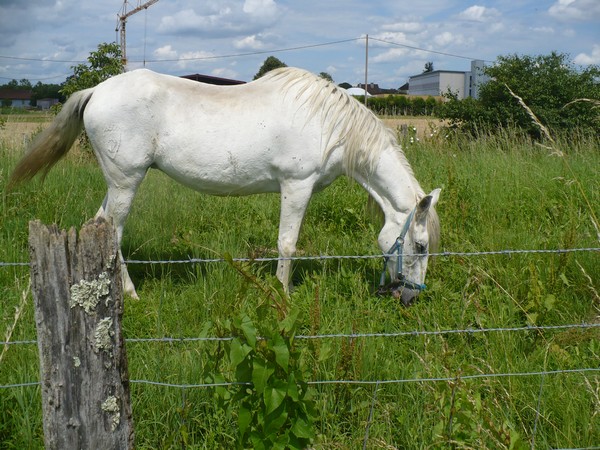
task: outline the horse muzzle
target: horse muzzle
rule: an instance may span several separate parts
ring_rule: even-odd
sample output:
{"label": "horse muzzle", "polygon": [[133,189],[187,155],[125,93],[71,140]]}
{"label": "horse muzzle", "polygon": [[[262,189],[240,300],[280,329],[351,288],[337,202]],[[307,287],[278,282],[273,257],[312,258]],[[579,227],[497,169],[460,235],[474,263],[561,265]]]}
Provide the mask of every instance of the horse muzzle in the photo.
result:
{"label": "horse muzzle", "polygon": [[391,294],[396,299],[401,299],[405,306],[411,306],[416,297],[427,287],[423,284],[414,283],[405,279],[403,276],[400,275],[395,281],[391,282],[384,286],[380,286],[377,292],[377,295],[384,295]]}

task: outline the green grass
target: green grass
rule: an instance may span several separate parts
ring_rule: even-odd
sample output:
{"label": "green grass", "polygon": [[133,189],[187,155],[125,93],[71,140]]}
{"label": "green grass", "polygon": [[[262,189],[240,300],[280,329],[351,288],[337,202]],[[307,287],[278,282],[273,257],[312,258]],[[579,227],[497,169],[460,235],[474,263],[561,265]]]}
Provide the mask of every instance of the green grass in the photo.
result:
{"label": "green grass", "polygon": [[[502,332],[407,336],[390,338],[337,338],[296,342],[305,347],[304,362],[313,380],[381,380],[451,377],[452,381],[395,383],[375,385],[317,385],[318,416],[316,449],[361,449],[373,404],[368,448],[449,448],[529,448],[534,437],[537,448],[600,446],[600,377],[597,373],[460,379],[473,374],[514,373],[598,367],[600,349],[598,329]],[[405,308],[391,298],[374,298],[381,262],[367,259],[296,262],[293,301],[303,316],[300,334],[368,333],[569,324],[598,321],[600,306],[600,267],[598,253],[583,253],[433,257],[427,279],[428,288],[413,307]],[[599,247],[591,215],[599,216],[600,195],[598,142],[592,139],[560,142],[566,157],[549,156],[549,151],[505,131],[497,136],[406,144],[406,153],[425,190],[443,187],[438,209],[442,226],[442,251],[470,251]],[[156,172],[151,172],[138,194],[125,232],[124,251],[127,258],[143,260],[216,257],[226,252],[239,257],[275,256],[279,204],[277,195],[236,198],[214,198],[189,191]],[[225,321],[244,312],[254,317],[257,303],[265,300],[225,263],[188,265],[131,265],[130,270],[142,300],[126,302],[124,333],[127,338],[216,335]],[[79,227],[96,213],[104,194],[104,182],[92,157],[76,151],[51,172],[43,184],[36,182],[4,197],[0,206],[0,262],[27,261],[27,223],[34,218],[63,227]],[[233,448],[236,434],[235,421],[220,409],[210,390],[170,388],[133,383],[132,396],[137,448]],[[354,183],[342,178],[312,200],[298,245],[301,254],[377,254],[377,227],[366,217],[366,194]],[[130,343],[127,347],[131,379],[187,384],[200,383],[220,362],[212,360],[217,343]],[[0,448],[43,448],[39,387],[0,389]],[[36,339],[32,302],[27,294],[28,270],[22,267],[0,267],[0,337],[12,329],[10,341]],[[37,346],[10,345],[0,361],[0,385],[38,380]],[[0,187],[4,187],[18,150],[0,143]],[[274,265],[266,263],[245,268],[270,283],[274,278]]]}

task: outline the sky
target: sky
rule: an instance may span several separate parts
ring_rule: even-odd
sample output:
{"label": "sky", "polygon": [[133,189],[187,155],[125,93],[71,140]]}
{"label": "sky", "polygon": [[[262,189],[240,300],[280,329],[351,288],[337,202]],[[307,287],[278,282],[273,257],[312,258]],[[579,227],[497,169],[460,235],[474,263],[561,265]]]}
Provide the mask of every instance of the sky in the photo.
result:
{"label": "sky", "polygon": [[[330,74],[336,83],[346,82],[354,85],[364,82],[368,40],[368,81],[384,88],[397,88],[407,82],[410,76],[422,73],[426,62],[432,62],[435,70],[469,71],[471,60],[478,59],[493,63],[502,55],[546,55],[554,51],[567,54],[577,66],[600,65],[600,0],[362,0],[159,0],[154,5],[129,17],[126,25],[128,70],[144,67],[159,72],[175,75],[201,74],[250,81],[268,56],[275,56],[287,65]],[[27,79],[34,83],[60,84],[73,72],[71,67],[82,62],[103,42],[118,42],[117,18],[124,5],[123,0],[0,0],[0,84],[15,80]],[[129,0],[126,9],[130,11],[148,0]]]}

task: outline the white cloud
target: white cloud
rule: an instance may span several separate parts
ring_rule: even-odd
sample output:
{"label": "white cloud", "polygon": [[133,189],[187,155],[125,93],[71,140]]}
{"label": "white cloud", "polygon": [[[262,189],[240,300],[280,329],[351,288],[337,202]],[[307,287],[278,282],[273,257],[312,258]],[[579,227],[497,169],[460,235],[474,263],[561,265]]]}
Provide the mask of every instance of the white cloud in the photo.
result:
{"label": "white cloud", "polygon": [[456,46],[461,47],[470,46],[472,43],[472,38],[466,38],[462,34],[445,31],[441,33],[436,35],[432,39],[435,45],[434,47],[441,48],[441,47]]}
{"label": "white cloud", "polygon": [[600,19],[600,2],[597,0],[558,0],[550,7],[548,11],[550,15],[557,19],[565,21],[591,21]]}
{"label": "white cloud", "polygon": [[581,65],[600,65],[600,44],[594,44],[590,55],[583,53],[578,54],[574,59],[574,63]]}
{"label": "white cloud", "polygon": [[236,1],[226,0],[221,3],[210,2],[200,8],[189,8],[163,17],[158,27],[159,32],[165,34],[188,35],[204,36],[213,38],[217,37],[230,37],[256,33],[275,24],[279,17],[279,9],[273,0],[246,0],[243,5]]}
{"label": "white cloud", "polygon": [[242,39],[234,40],[234,47],[237,49],[261,50],[265,48],[265,44],[258,35],[254,34],[255,35],[248,36]]}
{"label": "white cloud", "polygon": [[443,47],[447,46],[449,44],[454,42],[455,38],[453,34],[447,31],[446,31],[434,37],[434,41],[436,45]]}
{"label": "white cloud", "polygon": [[[372,36],[373,38],[393,43],[400,44],[410,45],[414,46],[415,44],[409,40],[404,32],[394,31],[384,31],[384,32],[376,34]],[[369,43],[374,46],[387,46],[387,44],[375,41]]]}
{"label": "white cloud", "polygon": [[155,49],[153,53],[156,58],[159,59],[177,59],[178,55],[177,51],[174,50],[170,44],[159,48]]}
{"label": "white cloud", "polygon": [[182,53],[179,60],[177,64],[181,68],[185,68],[189,65],[197,65],[199,60],[210,58],[215,55],[213,53],[201,51],[190,51]]}
{"label": "white cloud", "polygon": [[331,75],[334,75],[337,71],[338,70],[336,66],[330,65],[324,70]]}
{"label": "white cloud", "polygon": [[278,8],[276,4],[273,0],[245,0],[243,7],[243,11],[248,14],[253,16],[257,16],[271,18],[275,17],[278,13]]}
{"label": "white cloud", "polygon": [[540,27],[533,27],[532,30],[533,31],[538,33],[551,34],[555,32],[554,28],[546,26],[542,26]]}
{"label": "white cloud", "polygon": [[420,23],[416,22],[397,22],[383,25],[381,29],[388,31],[396,31],[406,33],[416,33],[422,31],[424,27],[424,25]]}
{"label": "white cloud", "polygon": [[180,53],[169,44],[156,49],[153,52],[154,57],[158,60],[177,60],[177,67],[184,68],[191,64],[197,64],[199,60],[210,58],[215,55],[213,53],[202,51],[188,51]]}
{"label": "white cloud", "polygon": [[370,59],[371,62],[376,63],[383,63],[396,61],[400,60],[408,54],[410,50],[403,48],[392,48],[384,52],[376,55]]}
{"label": "white cloud", "polygon": [[480,22],[488,22],[495,19],[500,15],[499,11],[494,8],[487,8],[483,6],[473,5],[460,13],[458,16],[461,19],[469,21]]}
{"label": "white cloud", "polygon": [[235,79],[239,76],[238,73],[231,69],[227,68],[216,68],[211,71],[211,75],[218,77],[224,78]]}

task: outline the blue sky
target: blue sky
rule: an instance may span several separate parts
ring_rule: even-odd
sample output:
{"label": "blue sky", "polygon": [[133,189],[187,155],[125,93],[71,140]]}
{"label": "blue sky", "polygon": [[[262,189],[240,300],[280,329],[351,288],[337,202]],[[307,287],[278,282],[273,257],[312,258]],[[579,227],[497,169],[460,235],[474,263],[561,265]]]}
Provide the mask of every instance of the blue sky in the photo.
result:
{"label": "blue sky", "polygon": [[[353,85],[365,81],[365,36],[369,34],[369,81],[386,88],[396,88],[405,83],[409,76],[421,73],[426,62],[433,61],[435,69],[454,70],[469,70],[471,58],[494,62],[499,55],[568,53],[577,65],[600,64],[600,0],[422,0],[414,1],[392,0],[332,0],[160,0],[148,9],[130,17],[127,23],[127,51],[130,69],[144,66],[155,71],[177,75],[199,73],[250,81],[267,57],[273,54],[288,65],[331,74],[336,83],[347,82]],[[123,0],[0,0],[0,84],[16,79],[26,78],[33,82],[60,83],[72,72],[70,67],[85,59],[102,42],[116,41],[117,16],[123,5]],[[136,7],[141,0],[130,0],[129,9]]]}

